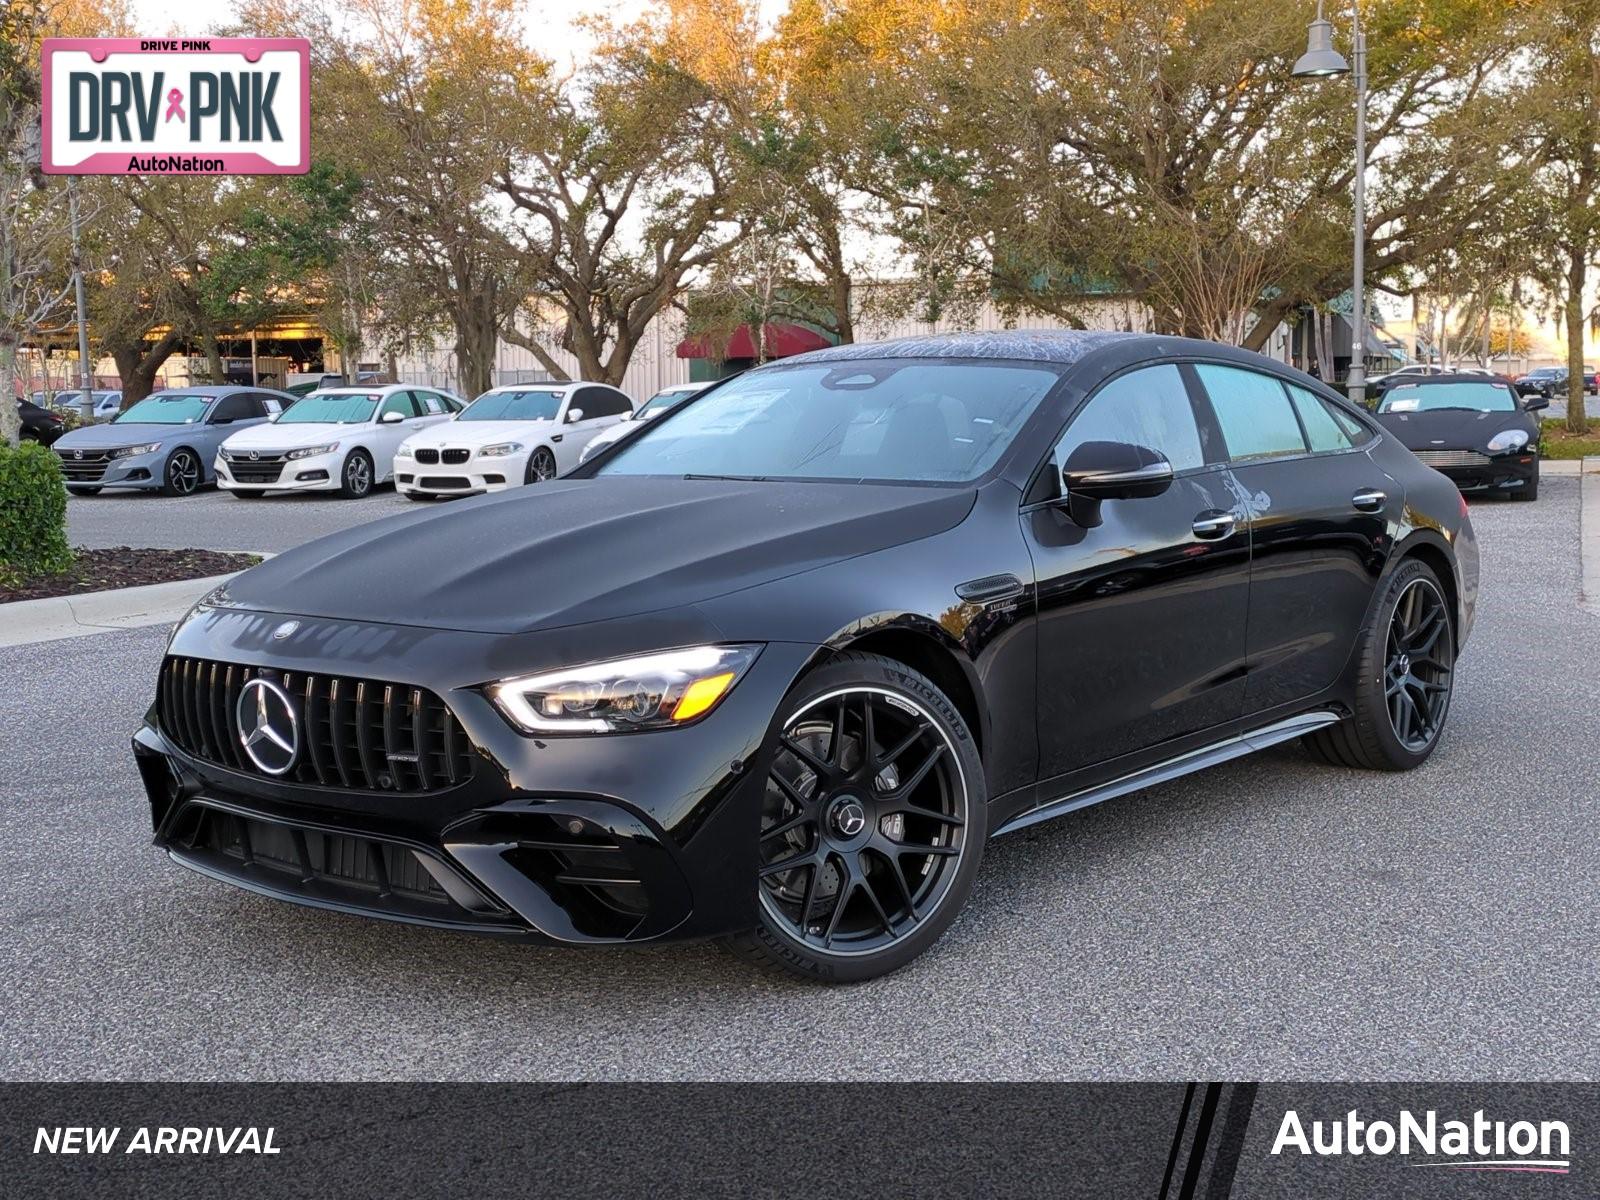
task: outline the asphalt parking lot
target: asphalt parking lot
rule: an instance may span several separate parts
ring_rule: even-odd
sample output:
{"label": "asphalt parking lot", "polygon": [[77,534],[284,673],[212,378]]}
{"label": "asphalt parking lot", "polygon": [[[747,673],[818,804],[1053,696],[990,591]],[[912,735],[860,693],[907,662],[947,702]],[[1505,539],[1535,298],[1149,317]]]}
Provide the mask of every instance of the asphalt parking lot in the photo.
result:
{"label": "asphalt parking lot", "polygon": [[[1461,662],[1450,729],[1432,762],[1412,776],[1353,773],[1317,765],[1292,745],[1100,806],[991,844],[970,906],[942,943],[896,976],[835,991],[755,973],[707,945],[609,953],[534,949],[292,908],[181,871],[149,847],[147,816],[126,742],[148,701],[166,630],[154,627],[0,651],[0,901],[12,927],[0,950],[8,994],[0,1011],[0,1076],[9,1079],[1115,1079],[1168,1078],[1529,1080],[1591,1078],[1600,1072],[1600,993],[1594,985],[1600,930],[1600,782],[1595,762],[1600,618],[1579,610],[1578,479],[1547,477],[1538,503],[1474,502],[1485,573],[1478,626]],[[71,501],[74,541],[191,545],[199,529],[235,548],[276,549],[344,521],[414,507],[387,492],[364,502],[134,499],[114,536],[109,499]],[[237,509],[246,526],[212,519]]]}

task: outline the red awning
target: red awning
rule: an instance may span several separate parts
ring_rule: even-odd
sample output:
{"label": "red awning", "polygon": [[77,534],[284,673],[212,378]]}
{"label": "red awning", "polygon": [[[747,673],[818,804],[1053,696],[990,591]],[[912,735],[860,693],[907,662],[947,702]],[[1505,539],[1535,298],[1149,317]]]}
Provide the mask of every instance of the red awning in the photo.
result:
{"label": "red awning", "polygon": [[[725,346],[718,346],[718,341],[707,334],[680,341],[675,354],[681,358],[715,358],[719,360],[757,358],[756,340],[753,329],[748,324],[739,327],[727,340]],[[825,347],[832,344],[818,332],[804,326],[785,323],[768,323],[763,327],[767,358],[782,358]]]}

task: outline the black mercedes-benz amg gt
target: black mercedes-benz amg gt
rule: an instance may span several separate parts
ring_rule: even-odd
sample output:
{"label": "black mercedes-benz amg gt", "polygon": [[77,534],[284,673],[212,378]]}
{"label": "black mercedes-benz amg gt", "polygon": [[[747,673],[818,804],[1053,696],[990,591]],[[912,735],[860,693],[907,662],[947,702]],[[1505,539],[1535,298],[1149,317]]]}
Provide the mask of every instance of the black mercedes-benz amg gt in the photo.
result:
{"label": "black mercedes-benz amg gt", "polygon": [[827,981],[864,979],[902,966],[941,936],[968,898],[986,839],[1297,736],[1332,764],[1389,770],[1417,767],[1435,750],[1449,710],[1454,662],[1472,624],[1478,576],[1475,538],[1459,493],[1362,412],[1307,377],[1245,350],[1161,336],[1058,332],[931,337],[827,349],[760,368],[705,392],[556,482],[350,529],[278,556],[213,592],[173,632],[146,725],[133,738],[159,845],[184,866],[269,895],[340,911],[555,944],[642,943],[715,936],[745,958]]}

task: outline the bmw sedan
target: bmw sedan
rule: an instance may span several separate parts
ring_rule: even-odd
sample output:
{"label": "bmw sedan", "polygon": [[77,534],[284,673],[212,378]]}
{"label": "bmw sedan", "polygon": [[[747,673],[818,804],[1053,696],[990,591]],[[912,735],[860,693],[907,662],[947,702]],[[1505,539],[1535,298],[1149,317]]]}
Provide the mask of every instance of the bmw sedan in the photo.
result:
{"label": "bmw sedan", "polygon": [[1293,738],[1340,767],[1400,771],[1422,766],[1445,735],[1457,658],[1471,630],[1478,587],[1477,543],[1460,494],[1368,415],[1308,377],[1249,352],[1198,341],[1132,334],[1053,332],[931,337],[829,348],[758,368],[679,406],[560,480],[353,528],[279,555],[213,591],[174,629],[135,749],[158,844],[179,864],[270,896],[341,912],[560,945],[640,944],[712,936],[750,962],[829,982],[867,979],[907,964],[950,928],[968,898],[988,839]]}
{"label": "bmw sedan", "polygon": [[270,389],[229,386],[200,386],[157,392],[116,415],[109,423],[85,426],[63,434],[51,446],[60,459],[68,490],[76,495],[93,495],[105,488],[159,491],[167,496],[188,496],[216,479],[211,465],[219,445],[228,437],[251,426],[263,424],[291,399]]}
{"label": "bmw sedan", "polygon": [[1445,375],[1419,380],[1390,389],[1376,405],[1377,420],[1424,463],[1444,473],[1464,491],[1499,491],[1528,502],[1537,499],[1540,476],[1540,424],[1534,413],[1549,406],[1549,400],[1538,394],[1519,396],[1512,384],[1475,375]]}
{"label": "bmw sedan", "polygon": [[519,384],[496,388],[480,395],[453,419],[407,438],[394,453],[396,489],[410,499],[464,496],[550,480],[577,465],[580,454],[594,437],[625,419],[633,410],[627,394],[606,385],[583,383]]}
{"label": "bmw sedan", "polygon": [[589,441],[580,454],[579,461],[585,462],[606,447],[629,436],[642,428],[642,423],[652,420],[710,387],[708,382],[692,382],[667,386],[651,396],[633,412],[631,417],[608,427]]}

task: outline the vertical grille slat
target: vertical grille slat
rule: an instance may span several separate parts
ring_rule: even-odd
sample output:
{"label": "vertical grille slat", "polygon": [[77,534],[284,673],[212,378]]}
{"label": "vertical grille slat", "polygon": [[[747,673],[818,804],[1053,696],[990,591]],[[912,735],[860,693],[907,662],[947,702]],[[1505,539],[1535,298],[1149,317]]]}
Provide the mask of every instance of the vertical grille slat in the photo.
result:
{"label": "vertical grille slat", "polygon": [[418,777],[418,786],[421,791],[428,791],[433,788],[428,764],[429,754],[427,735],[427,710],[421,689],[413,688],[411,694],[413,725],[413,739]]}
{"label": "vertical grille slat", "polygon": [[413,685],[278,670],[213,660],[173,656],[164,661],[157,682],[157,724],[171,742],[189,756],[249,774],[263,774],[243,750],[236,708],[247,681],[264,676],[283,688],[298,721],[299,755],[287,780],[303,785],[383,792],[431,792],[466,781],[472,774],[472,750],[449,707],[434,693]]}

